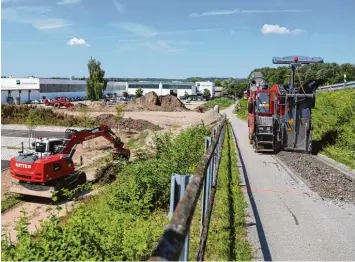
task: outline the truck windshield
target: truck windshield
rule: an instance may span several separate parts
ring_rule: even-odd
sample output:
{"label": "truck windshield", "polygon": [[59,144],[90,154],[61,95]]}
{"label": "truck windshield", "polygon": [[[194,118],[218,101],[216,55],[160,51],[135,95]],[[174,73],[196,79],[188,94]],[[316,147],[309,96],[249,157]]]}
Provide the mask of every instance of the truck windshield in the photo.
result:
{"label": "truck windshield", "polygon": [[269,94],[267,93],[262,92],[257,94],[256,103],[255,111],[259,113],[269,113]]}

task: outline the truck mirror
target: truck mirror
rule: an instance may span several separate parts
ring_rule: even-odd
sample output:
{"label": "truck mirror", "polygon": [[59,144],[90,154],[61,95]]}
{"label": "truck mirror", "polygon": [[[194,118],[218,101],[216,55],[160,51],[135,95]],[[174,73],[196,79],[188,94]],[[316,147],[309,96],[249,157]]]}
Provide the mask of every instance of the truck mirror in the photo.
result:
{"label": "truck mirror", "polygon": [[32,146],[34,149],[35,145],[35,142],[32,142]]}

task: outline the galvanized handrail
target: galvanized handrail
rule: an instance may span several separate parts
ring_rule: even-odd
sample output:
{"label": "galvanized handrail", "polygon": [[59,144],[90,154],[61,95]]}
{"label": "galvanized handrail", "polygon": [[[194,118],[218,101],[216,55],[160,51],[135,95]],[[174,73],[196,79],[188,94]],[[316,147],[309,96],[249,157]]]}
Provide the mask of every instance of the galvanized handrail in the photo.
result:
{"label": "galvanized handrail", "polygon": [[319,87],[317,91],[321,92],[322,91],[334,91],[343,89],[348,88],[355,88],[355,81],[351,81],[349,82],[345,82],[331,85],[325,86],[323,86]]}
{"label": "galvanized handrail", "polygon": [[[216,151],[217,145],[221,145],[221,138],[223,138],[227,123],[225,113],[220,121],[217,125],[213,132],[212,140],[189,182],[182,198],[177,205],[175,209],[172,217],[157,245],[153,251],[149,261],[178,261],[182,252],[186,238],[188,234],[191,223],[197,204],[201,192],[206,180],[208,170],[211,170],[209,174],[215,174],[218,169],[219,162],[221,155],[221,150],[217,150]],[[200,246],[198,253],[198,257],[203,259],[204,247],[206,240],[202,237],[207,237],[207,233],[209,221],[209,217],[211,212],[211,204],[209,200],[208,207],[206,211],[208,220],[203,222],[201,235]],[[210,189],[216,186],[216,177],[213,177],[213,182],[211,182],[209,190],[208,191],[206,185],[204,189],[210,193]],[[211,162],[212,158],[216,163]],[[210,199],[210,194],[207,195]],[[215,155],[217,151],[218,155]]]}

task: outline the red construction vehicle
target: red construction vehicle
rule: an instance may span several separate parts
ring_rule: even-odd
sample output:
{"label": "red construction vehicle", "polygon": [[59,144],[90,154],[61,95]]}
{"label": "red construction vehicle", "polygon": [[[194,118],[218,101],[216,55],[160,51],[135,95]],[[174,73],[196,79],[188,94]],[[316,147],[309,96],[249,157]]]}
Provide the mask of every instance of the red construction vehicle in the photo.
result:
{"label": "red construction vehicle", "polygon": [[35,152],[25,153],[22,150],[19,155],[10,159],[10,170],[11,176],[18,182],[10,190],[10,192],[26,195],[30,195],[49,198],[52,198],[54,192],[59,191],[64,188],[67,189],[73,189],[78,185],[86,183],[86,175],[84,172],[75,170],[74,164],[72,158],[76,150],[76,146],[82,142],[102,136],[112,143],[114,147],[113,153],[128,160],[130,157],[130,150],[123,148],[124,144],[107,126],[102,125],[98,127],[90,129],[84,129],[79,131],[74,129],[67,129],[65,133],[65,138],[45,139],[34,142]]}
{"label": "red construction vehicle", "polygon": [[75,106],[74,104],[70,102],[68,98],[64,97],[60,97],[49,101],[47,98],[45,101],[45,105],[48,106],[54,106],[55,108],[59,108],[63,107],[67,108],[71,108]]}
{"label": "red construction vehicle", "polygon": [[311,80],[299,87],[294,87],[294,81],[296,69],[303,64],[319,63],[323,63],[323,59],[318,57],[311,58],[307,57],[285,57],[281,58],[273,58],[273,64],[289,64],[292,70],[291,75],[291,79],[288,85],[275,84],[270,89],[263,76],[260,72],[254,72],[251,77],[249,86],[250,90],[250,94],[248,102],[248,113],[249,141],[253,145],[256,152],[276,152],[280,150],[285,150],[300,151],[310,153],[312,150],[312,130],[311,111],[315,104],[315,99],[316,89],[323,83],[318,80]]}

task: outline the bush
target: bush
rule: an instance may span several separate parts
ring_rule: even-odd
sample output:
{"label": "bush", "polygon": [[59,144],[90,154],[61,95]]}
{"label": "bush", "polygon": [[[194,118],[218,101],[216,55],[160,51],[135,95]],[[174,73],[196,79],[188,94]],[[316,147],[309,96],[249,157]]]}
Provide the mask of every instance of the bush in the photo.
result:
{"label": "bush", "polygon": [[203,154],[205,136],[211,133],[205,127],[195,126],[184,131],[175,138],[165,135],[156,136],[155,140],[157,153],[157,157],[146,160],[142,159],[125,167],[123,171],[119,172],[116,180],[101,190],[100,194],[95,196],[75,209],[70,216],[66,218],[65,222],[61,222],[56,216],[52,216],[51,220],[44,222],[38,232],[36,237],[29,234],[26,225],[26,219],[23,218],[19,228],[19,244],[12,243],[4,238],[2,242],[2,260],[60,260],[73,261],[94,260],[98,261],[109,260],[147,260],[156,242],[164,230],[163,225],[168,222],[167,213],[167,207],[169,203],[170,187],[170,177],[172,173],[192,173]]}
{"label": "bush", "polygon": [[216,105],[217,105],[222,109],[228,108],[230,106],[234,103],[234,100],[229,98],[216,98],[204,104],[207,108],[212,108]]}
{"label": "bush", "polygon": [[235,112],[238,117],[244,120],[247,120],[248,118],[248,113],[247,109],[248,105],[248,100],[244,99],[240,99],[238,102],[238,106],[235,108]]}
{"label": "bush", "polygon": [[63,113],[56,113],[53,109],[49,108],[38,107],[35,105],[24,105],[16,106],[18,105],[13,105],[1,104],[1,124],[25,124],[31,111],[33,113],[36,115],[36,123],[39,125],[47,125],[75,127],[81,127],[92,126],[96,124],[94,120],[84,115],[77,117],[71,115],[67,115]]}

